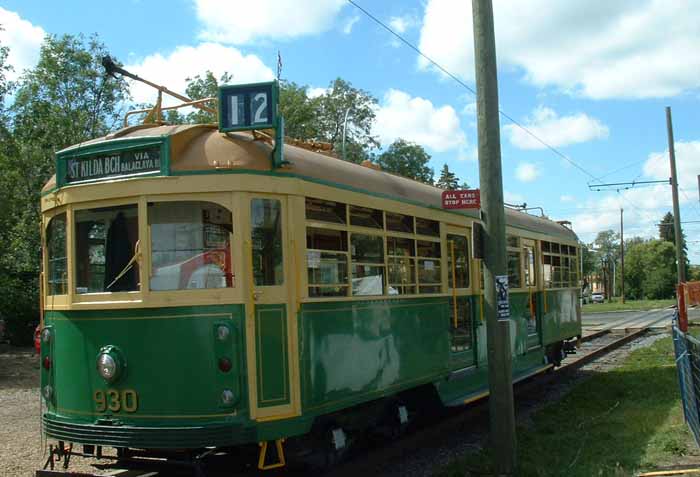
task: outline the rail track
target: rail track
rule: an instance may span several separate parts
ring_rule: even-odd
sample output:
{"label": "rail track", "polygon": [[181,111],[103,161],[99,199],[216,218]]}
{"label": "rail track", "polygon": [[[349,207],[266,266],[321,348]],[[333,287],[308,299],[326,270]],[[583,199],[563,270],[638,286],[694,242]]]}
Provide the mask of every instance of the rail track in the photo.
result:
{"label": "rail track", "polygon": [[[326,472],[325,476],[338,477],[365,475],[403,475],[405,471],[397,471],[391,463],[404,461],[405,455],[427,454],[426,465],[443,446],[454,446],[456,435],[462,447],[479,447],[488,434],[488,396],[486,393],[474,399],[469,405],[456,408],[449,408],[434,414],[416,416],[404,434],[397,439],[385,439],[369,438],[357,444],[352,448],[347,460]],[[576,353],[567,357],[560,367],[545,366],[537,373],[522,380],[515,384],[516,413],[519,417],[530,408],[539,406],[542,402],[543,390],[555,385],[566,387],[580,368],[645,335],[653,325],[669,318],[667,313],[657,318],[644,321],[643,327],[629,329],[623,332],[614,332],[614,328],[637,321],[648,314],[613,324],[581,338]],[[258,474],[255,469],[230,464],[236,457],[214,455],[206,465],[206,477],[213,477],[234,475],[245,476]],[[187,469],[161,468],[154,462],[146,469],[136,469],[124,470],[124,474],[113,468],[111,475],[129,477],[159,477],[167,475],[187,476],[192,474]],[[309,475],[309,469],[291,467],[276,470],[275,475],[297,476]],[[72,475],[48,473],[44,475]],[[111,469],[106,464],[102,469]]]}

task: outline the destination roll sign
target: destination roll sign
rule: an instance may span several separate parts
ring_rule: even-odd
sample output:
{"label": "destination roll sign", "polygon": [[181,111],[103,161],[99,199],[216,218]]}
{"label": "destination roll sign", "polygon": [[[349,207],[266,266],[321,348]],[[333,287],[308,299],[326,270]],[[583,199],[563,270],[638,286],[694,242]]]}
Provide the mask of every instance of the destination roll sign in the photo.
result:
{"label": "destination roll sign", "polygon": [[227,85],[219,87],[219,131],[227,132],[256,129],[269,129],[278,128],[278,84],[275,80],[271,82],[237,85]]}
{"label": "destination roll sign", "polygon": [[161,146],[154,146],[141,149],[102,153],[84,157],[66,158],[65,183],[74,183],[115,177],[147,174],[161,171]]}

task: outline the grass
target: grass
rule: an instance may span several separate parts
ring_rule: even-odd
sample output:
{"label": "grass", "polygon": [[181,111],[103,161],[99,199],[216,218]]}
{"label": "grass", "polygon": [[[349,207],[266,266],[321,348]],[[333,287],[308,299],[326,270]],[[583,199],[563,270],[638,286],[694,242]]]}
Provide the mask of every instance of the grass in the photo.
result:
{"label": "grass", "polygon": [[616,311],[635,310],[643,311],[658,308],[665,308],[676,304],[676,299],[650,300],[627,300],[623,305],[619,298],[613,298],[611,302],[599,303],[597,304],[591,303],[583,305],[582,312],[590,313]]}
{"label": "grass", "polygon": [[[535,413],[527,427],[518,427],[518,476],[546,477],[551,476],[583,477],[600,476],[631,476],[639,472],[690,461],[699,462],[700,455],[684,422],[679,393],[671,338],[664,338],[647,347],[633,351],[621,367],[611,371],[594,373],[590,378],[580,383],[560,401],[549,405]],[[444,477],[478,475],[491,475],[491,455],[487,449],[467,456],[437,471],[436,475]]]}

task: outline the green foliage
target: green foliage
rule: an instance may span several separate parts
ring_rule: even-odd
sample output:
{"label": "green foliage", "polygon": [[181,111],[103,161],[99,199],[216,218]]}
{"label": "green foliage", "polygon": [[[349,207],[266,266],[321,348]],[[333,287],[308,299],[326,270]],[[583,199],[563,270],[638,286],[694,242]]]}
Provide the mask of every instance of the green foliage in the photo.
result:
{"label": "green foliage", "polygon": [[440,176],[435,185],[440,188],[446,190],[455,190],[459,188],[459,182],[455,174],[449,170],[448,164],[444,164],[441,172]]}
{"label": "green foliage", "polygon": [[[672,243],[675,247],[676,241],[675,236],[674,217],[671,212],[667,212],[662,219],[658,227],[659,229],[659,239]],[[688,251],[685,233],[681,232],[681,241],[685,265],[686,278],[688,277],[690,264],[688,258]]]}
{"label": "green foliage", "polygon": [[[692,438],[684,421],[671,338],[666,338],[631,353],[622,366],[613,370],[593,373],[589,379],[581,380],[562,398],[548,404],[527,419],[527,425],[518,428],[517,475],[526,476],[554,477],[629,476],[679,463],[680,458],[691,452],[695,454]],[[486,448],[460,458],[442,469],[435,469],[434,474],[440,476],[477,476],[493,475],[492,462],[497,458]]]}
{"label": "green foliage", "polygon": [[429,184],[433,183],[434,170],[428,166],[430,157],[422,146],[400,139],[396,139],[377,159],[377,163],[383,170]]}
{"label": "green foliage", "polygon": [[626,295],[634,299],[656,299],[671,298],[674,293],[677,278],[675,262],[675,249],[674,245],[664,240],[651,240],[635,244],[625,251],[625,273]]}
{"label": "green foliage", "polygon": [[[4,301],[7,305],[0,309],[0,317],[16,324],[13,329],[26,331],[20,323],[38,321],[37,275],[40,269],[40,191],[55,170],[54,154],[57,150],[106,134],[117,126],[124,112],[121,108],[128,96],[128,90],[125,82],[111,78],[105,79],[100,59],[108,52],[95,36],[89,37],[66,35],[61,37],[47,36],[41,48],[37,65],[22,76],[17,83],[13,102],[9,109],[9,117],[0,146],[0,204],[0,240],[3,244],[0,254],[0,279],[3,285]],[[0,62],[4,61],[5,53],[0,55]]]}
{"label": "green foliage", "polygon": [[304,141],[311,140],[320,140],[321,134],[318,114],[320,103],[319,98],[309,98],[306,86],[301,86],[293,82],[282,81],[280,85],[280,112],[284,118],[285,122],[285,135],[292,138]]}
{"label": "green foliage", "polygon": [[[372,150],[379,147],[379,141],[370,133],[374,123],[377,100],[368,92],[354,87],[348,82],[338,77],[329,86],[327,92],[318,98],[318,140],[332,144],[336,152],[341,153],[344,128],[346,132],[345,142],[346,146],[345,160],[356,163],[360,163],[364,160],[369,159]],[[347,117],[347,126],[345,121]]]}

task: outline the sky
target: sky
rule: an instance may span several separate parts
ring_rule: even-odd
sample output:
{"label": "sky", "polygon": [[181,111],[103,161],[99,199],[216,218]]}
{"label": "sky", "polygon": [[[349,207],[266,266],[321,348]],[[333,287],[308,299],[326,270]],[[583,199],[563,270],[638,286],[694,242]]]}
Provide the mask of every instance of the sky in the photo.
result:
{"label": "sky", "polygon": [[[658,221],[672,208],[671,187],[663,183],[624,190],[591,190],[590,184],[661,180],[670,178],[665,106],[672,108],[681,210],[691,263],[700,264],[700,198],[698,188],[700,163],[700,10],[692,0],[494,0],[500,109],[558,152],[552,151],[506,118],[501,116],[503,183],[506,202],[544,208],[550,219],[571,221],[581,240],[589,244],[600,230],[620,228],[620,209],[624,208],[625,236],[658,237]],[[120,2],[4,0],[0,3],[0,44],[9,46],[14,78],[35,64],[44,35],[97,33],[110,52],[130,71],[183,93],[187,78],[208,71],[232,74],[234,84],[274,79],[279,51],[283,61],[282,78],[308,87],[309,95],[319,94],[338,76],[378,98],[375,133],[384,148],[399,137],[425,146],[437,176],[444,163],[472,187],[478,187],[478,175],[475,95],[411,50],[345,0],[257,0],[253,2],[214,0],[125,0]],[[474,90],[474,65],[471,2],[462,0],[355,0],[359,4]],[[135,102],[155,102],[155,90],[135,84],[131,91]]]}

